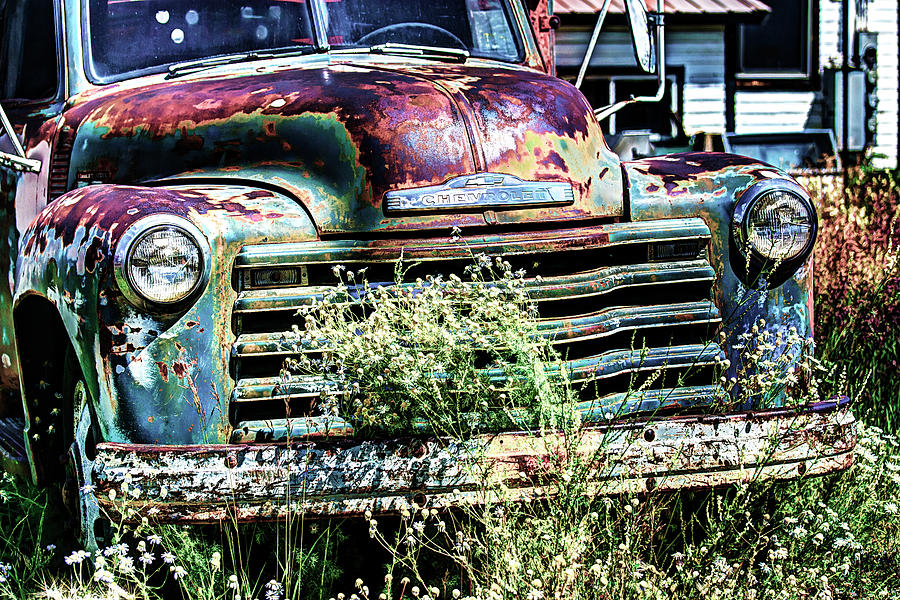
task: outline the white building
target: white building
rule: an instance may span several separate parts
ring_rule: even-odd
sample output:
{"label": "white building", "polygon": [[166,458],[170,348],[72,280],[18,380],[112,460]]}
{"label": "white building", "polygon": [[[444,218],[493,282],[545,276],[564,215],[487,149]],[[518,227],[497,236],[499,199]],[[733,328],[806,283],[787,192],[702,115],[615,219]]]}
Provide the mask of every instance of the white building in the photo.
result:
{"label": "white building", "polygon": [[[841,119],[843,67],[848,74],[848,138],[851,151],[863,144],[866,112],[874,129],[865,140],[877,166],[896,168],[898,164],[898,51],[898,0],[665,0],[666,26],[666,62],[670,87],[662,104],[628,107],[603,124],[611,133],[634,129],[648,129],[662,137],[702,133],[723,134],[796,134],[811,130],[833,130],[839,146],[845,134]],[[582,88],[596,106],[652,90],[655,82],[638,71],[625,26],[622,0],[613,0]],[[553,12],[561,17],[561,25],[556,34],[556,62],[559,76],[574,79],[585,52],[602,0],[553,0]],[[876,94],[866,96],[867,62],[860,56],[868,46],[876,46],[875,78],[870,79],[869,91]],[[864,103],[877,97],[877,107],[866,110]],[[656,0],[645,0],[650,10],[656,10]]]}

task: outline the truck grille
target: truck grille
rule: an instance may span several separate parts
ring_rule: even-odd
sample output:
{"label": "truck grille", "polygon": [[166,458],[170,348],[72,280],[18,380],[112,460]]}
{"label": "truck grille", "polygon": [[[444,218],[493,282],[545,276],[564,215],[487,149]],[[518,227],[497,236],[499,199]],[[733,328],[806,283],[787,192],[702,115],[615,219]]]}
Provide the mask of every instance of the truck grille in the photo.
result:
{"label": "truck grille", "polygon": [[[293,377],[288,383],[279,376],[285,358],[297,351],[291,327],[302,324],[296,310],[324,294],[336,281],[331,268],[339,264],[354,271],[364,267],[370,285],[394,285],[394,268],[401,255],[404,265],[414,265],[406,278],[463,273],[474,252],[503,257],[516,269],[525,268],[529,295],[537,304],[540,330],[560,349],[574,378],[585,382],[581,410],[587,418],[707,403],[724,394],[714,383],[716,362],[724,355],[713,341],[721,321],[719,311],[711,299],[715,272],[705,255],[711,232],[700,218],[597,225],[587,228],[452,239],[341,241],[246,246],[236,258],[234,280],[238,295],[233,312],[234,341],[231,367],[236,384],[229,407],[234,441],[263,441],[318,433],[325,425],[310,410],[330,382],[319,376]],[[635,373],[662,370],[650,389],[629,393]],[[341,430],[332,423],[327,427],[331,433]],[[284,418],[289,406],[291,423]]]}

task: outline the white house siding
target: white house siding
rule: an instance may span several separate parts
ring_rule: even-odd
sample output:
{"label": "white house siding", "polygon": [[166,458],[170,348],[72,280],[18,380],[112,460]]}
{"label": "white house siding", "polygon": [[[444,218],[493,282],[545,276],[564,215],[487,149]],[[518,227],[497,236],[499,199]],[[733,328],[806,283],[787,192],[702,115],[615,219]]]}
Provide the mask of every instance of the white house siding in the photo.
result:
{"label": "white house siding", "polygon": [[822,94],[818,92],[767,91],[763,92],[751,91],[738,91],[735,98],[735,129],[738,134],[798,132],[805,129],[822,128],[821,102]]}
{"label": "white house siding", "polygon": [[819,68],[832,67],[840,68],[843,60],[842,56],[840,35],[842,6],[840,1],[830,0],[820,0],[819,5]]}
{"label": "white house siding", "polygon": [[[684,67],[684,85],[682,89],[684,128],[688,135],[701,131],[710,132],[725,132],[725,88],[724,27],[710,27],[683,29],[667,26],[666,35],[666,63],[668,67]],[[602,31],[590,63],[592,67],[636,67],[629,34],[624,31]],[[591,33],[589,29],[562,28],[556,34],[557,68],[576,68],[580,66]]]}
{"label": "white house siding", "polygon": [[876,159],[877,166],[890,167],[898,167],[898,100],[898,79],[900,75],[900,64],[898,64],[898,0],[871,0],[868,7],[867,18],[867,29],[878,34],[878,54],[877,63],[878,81],[877,90],[879,102],[877,112],[877,125],[875,145],[875,153],[883,155],[887,158]]}

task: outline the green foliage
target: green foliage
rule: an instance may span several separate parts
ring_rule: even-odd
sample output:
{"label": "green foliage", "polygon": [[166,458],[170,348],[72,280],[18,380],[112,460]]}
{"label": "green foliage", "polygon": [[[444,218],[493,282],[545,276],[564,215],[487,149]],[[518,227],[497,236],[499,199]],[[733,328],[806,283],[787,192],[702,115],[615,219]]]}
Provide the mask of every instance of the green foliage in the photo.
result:
{"label": "green foliage", "polygon": [[0,477],[0,598],[17,599],[25,597],[39,583],[52,559],[56,540],[52,531],[60,526],[59,517],[52,509],[48,490],[38,490],[29,484],[4,472]]}
{"label": "green foliage", "polygon": [[389,435],[421,430],[466,437],[474,431],[494,430],[534,424],[552,412],[552,407],[541,404],[541,387],[551,385],[544,373],[553,371],[555,361],[547,344],[536,335],[533,314],[522,273],[513,273],[508,262],[479,255],[469,271],[472,280],[437,276],[402,285],[400,272],[395,287],[370,287],[363,273],[346,272],[340,267],[334,268],[339,282],[321,301],[303,311],[304,328],[295,327],[292,340],[298,357],[287,360],[282,378],[287,384],[295,373],[325,375],[330,392],[323,394],[320,412],[348,417],[357,436]]}
{"label": "green foliage", "polygon": [[816,299],[816,343],[819,356],[839,366],[832,381],[847,381],[852,395],[861,397],[856,412],[866,415],[869,420],[896,430],[900,427],[900,378],[896,377],[900,363],[900,259],[900,173],[865,170],[851,174],[845,188],[828,185],[811,186],[821,212],[821,224],[814,257]]}

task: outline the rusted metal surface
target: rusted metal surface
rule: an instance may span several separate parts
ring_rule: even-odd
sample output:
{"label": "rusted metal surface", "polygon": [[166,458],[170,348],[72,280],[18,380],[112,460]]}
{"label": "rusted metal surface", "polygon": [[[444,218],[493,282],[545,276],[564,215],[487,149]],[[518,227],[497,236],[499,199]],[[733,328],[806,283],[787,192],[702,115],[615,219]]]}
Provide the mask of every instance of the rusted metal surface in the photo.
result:
{"label": "rusted metal surface", "polygon": [[802,338],[812,337],[813,314],[812,271],[809,257],[783,284],[771,289],[749,284],[741,275],[746,263],[735,246],[731,226],[734,204],[741,193],[760,181],[794,180],[786,172],[741,156],[715,153],[685,153],[645,159],[624,163],[629,183],[631,218],[637,221],[661,218],[700,217],[710,229],[711,239],[709,255],[712,266],[718,275],[713,298],[720,308],[727,337],[723,345],[731,365],[727,375],[736,378],[741,363],[739,349],[742,344],[740,337],[764,320],[763,329],[786,337],[793,330]]}
{"label": "rusted metal surface", "polygon": [[[223,519],[249,520],[281,517],[288,513],[329,516],[398,511],[411,506],[435,506],[492,499],[532,499],[553,493],[555,478],[570,446],[561,434],[514,432],[478,437],[467,442],[431,438],[379,441],[325,440],[301,444],[168,447],[100,443],[95,469],[96,497],[105,511],[115,515],[124,504],[136,511],[131,518],[146,516],[164,521],[214,522]],[[696,416],[617,423],[588,428],[579,434],[576,453],[592,462],[589,477],[594,492],[604,494],[698,488],[822,474],[849,466],[856,437],[853,415],[843,406],[831,401],[800,411],[777,410],[712,416]],[[496,495],[501,485],[509,494]]]}
{"label": "rusted metal surface", "polygon": [[[17,281],[17,302],[37,293],[54,302],[73,343],[94,402],[97,424],[104,439],[167,443],[214,441],[228,439],[220,414],[227,409],[229,344],[232,337],[228,315],[236,296],[231,285],[231,264],[242,243],[249,241],[313,239],[316,231],[297,203],[277,193],[251,188],[217,186],[159,189],[131,187],[95,186],[72,191],[55,202],[37,218],[23,238]],[[211,241],[215,258],[208,285],[192,306],[174,313],[140,311],[123,298],[112,274],[112,252],[127,227],[147,215],[157,213],[176,215],[194,222]]]}
{"label": "rusted metal surface", "polygon": [[471,61],[467,65],[418,64],[402,59],[334,56],[327,59],[308,57],[292,68],[232,68],[225,76],[193,75],[170,82],[161,75],[146,78],[141,86],[115,84],[75,98],[63,117],[65,124],[77,131],[70,166],[70,185],[81,172],[114,183],[181,178],[217,177],[279,185],[302,203],[323,233],[405,230],[427,227],[484,226],[482,213],[468,215],[387,216],[381,208],[385,192],[439,184],[451,178],[484,171],[510,174],[530,181],[564,181],[575,187],[575,202],[572,206],[529,209],[515,216],[515,221],[564,221],[621,215],[622,173],[611,167],[612,156],[584,97],[568,83],[532,70]]}

